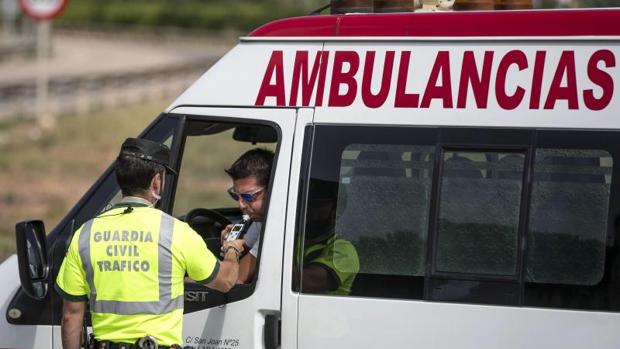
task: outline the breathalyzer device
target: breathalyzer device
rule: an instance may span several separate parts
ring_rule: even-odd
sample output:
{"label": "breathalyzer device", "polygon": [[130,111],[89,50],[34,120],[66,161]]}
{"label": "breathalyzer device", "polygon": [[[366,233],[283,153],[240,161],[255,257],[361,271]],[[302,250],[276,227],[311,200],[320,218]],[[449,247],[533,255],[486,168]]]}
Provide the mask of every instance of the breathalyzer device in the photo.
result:
{"label": "breathalyzer device", "polygon": [[226,240],[228,241],[232,241],[243,237],[250,225],[252,221],[251,221],[249,216],[247,215],[243,215],[243,220],[240,222],[233,225],[228,235]]}

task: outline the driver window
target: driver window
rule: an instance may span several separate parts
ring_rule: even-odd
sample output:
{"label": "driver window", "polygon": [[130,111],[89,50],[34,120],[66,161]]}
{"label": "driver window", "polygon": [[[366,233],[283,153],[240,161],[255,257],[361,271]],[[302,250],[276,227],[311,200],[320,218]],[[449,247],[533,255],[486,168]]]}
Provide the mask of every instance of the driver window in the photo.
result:
{"label": "driver window", "polygon": [[226,190],[231,186],[231,180],[224,170],[230,167],[233,161],[246,151],[256,147],[249,143],[236,141],[232,138],[233,128],[223,132],[211,135],[203,135],[186,137],[173,209],[173,214],[178,217],[183,216],[192,209],[201,207],[213,209],[231,207],[236,207],[236,203],[232,201]]}
{"label": "driver window", "polygon": [[[204,121],[188,120],[185,129],[185,138],[173,207],[173,215],[187,222],[205,241],[209,249],[219,258],[220,240],[220,233],[227,224],[241,222],[242,212],[239,204],[228,191],[234,184],[230,176],[226,171],[244,154],[254,149],[262,149],[271,154],[277,145],[276,132],[268,126],[213,123]],[[186,303],[190,311],[215,306],[212,302],[218,302],[212,294],[204,300],[199,297],[188,297],[188,289],[193,296],[193,290],[202,286],[189,282],[186,286]],[[254,247],[255,260],[258,260],[258,244],[246,247],[246,253]],[[265,184],[265,192],[260,194],[264,196],[265,210],[269,191]],[[259,227],[252,235],[259,239],[261,232]],[[245,283],[252,280],[239,280],[239,283]],[[262,226],[255,221],[251,225]],[[246,189],[240,192],[245,193],[252,190]],[[246,241],[250,241],[249,230]]]}

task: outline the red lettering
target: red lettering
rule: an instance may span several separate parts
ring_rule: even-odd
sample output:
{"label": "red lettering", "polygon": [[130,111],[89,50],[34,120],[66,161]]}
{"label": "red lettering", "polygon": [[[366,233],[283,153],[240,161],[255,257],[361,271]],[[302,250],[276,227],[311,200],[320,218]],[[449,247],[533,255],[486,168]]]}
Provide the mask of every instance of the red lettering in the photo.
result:
{"label": "red lettering", "polygon": [[395,98],[395,108],[417,108],[419,100],[419,95],[414,93],[408,95],[406,92],[407,79],[408,75],[411,52],[407,51],[402,51],[401,55],[398,74],[397,87]]}
{"label": "red lettering", "polygon": [[615,67],[616,65],[614,54],[608,50],[599,50],[593,54],[588,63],[588,76],[591,81],[602,88],[602,94],[600,98],[595,98],[593,90],[589,89],[585,90],[583,94],[585,106],[592,110],[601,110],[607,107],[612,98],[614,90],[614,83],[612,77],[606,72],[598,68],[598,63],[602,61],[605,63],[605,67]]}
{"label": "red lettering", "polygon": [[[449,51],[439,51],[438,53],[427,84],[421,103],[421,108],[429,108],[432,99],[443,99],[443,108],[452,108],[453,104],[450,74],[449,55]],[[441,74],[442,85],[438,85],[438,79]]]}
{"label": "red lettering", "polygon": [[[406,92],[410,70],[411,51],[401,51],[394,103],[394,108],[429,108],[434,99],[440,99],[444,108],[453,108],[449,51],[438,51],[420,103],[420,94]],[[323,101],[329,56],[329,51],[317,51],[311,63],[309,51],[297,51],[293,65],[289,106],[309,106],[315,92],[315,106],[321,106]],[[466,109],[470,87],[477,109],[487,108],[491,75],[493,67],[494,51],[485,51],[482,63],[476,61],[475,50],[464,51],[460,74],[456,108]],[[617,67],[614,53],[606,48],[592,53],[587,66],[587,75],[593,87],[583,90],[583,101],[589,110],[602,110],[609,106],[614,94],[614,80],[609,68]],[[343,107],[352,105],[357,97],[358,85],[356,75],[360,69],[360,57],[356,51],[337,51],[334,55],[328,106]],[[379,82],[374,80],[376,51],[366,51],[360,93],[364,105],[369,108],[378,108],[384,105],[389,95],[394,69],[395,51],[386,51]],[[544,109],[554,109],[557,101],[565,99],[570,110],[579,109],[579,100],[574,51],[566,50],[561,53],[544,104]],[[522,50],[513,50],[506,53],[498,64],[495,85],[495,92],[498,105],[505,110],[513,110],[523,102],[526,90],[518,84],[512,93],[507,92],[507,82],[516,80],[508,75],[509,70],[516,74],[528,68],[528,58]],[[263,106],[269,97],[278,106],[286,106],[286,86],[284,82],[284,59],[282,50],[276,50],[271,53],[254,105]],[[536,51],[533,67],[529,101],[529,109],[540,109],[543,81],[545,77],[546,51]],[[373,81],[378,88],[373,89]]]}
{"label": "red lettering", "polygon": [[505,88],[507,72],[511,65],[516,64],[519,70],[522,71],[528,67],[527,59],[524,53],[518,50],[512,50],[505,55],[500,62],[498,69],[496,80],[495,89],[497,101],[500,107],[507,110],[515,109],[521,102],[526,91],[518,85],[515,92],[512,96],[507,95]]}
{"label": "red lettering", "polygon": [[[357,83],[355,79],[355,75],[359,67],[359,55],[354,51],[339,51],[335,53],[333,70],[332,75],[332,79],[330,87],[329,106],[338,106],[342,107],[351,105],[355,99],[357,91]],[[347,85],[347,91],[343,94],[339,94],[339,88],[341,84]],[[349,68],[347,72],[343,71],[343,66],[345,62],[349,64]]]}
{"label": "red lettering", "polygon": [[365,105],[370,108],[377,108],[383,105],[387,98],[390,87],[395,51],[387,51],[386,54],[384,63],[380,90],[377,94],[373,94],[371,90],[373,70],[374,61],[375,55],[375,51],[368,51],[366,54],[362,85],[362,98]]}
{"label": "red lettering", "polygon": [[[574,54],[574,51],[563,51],[561,56],[552,82],[549,91],[546,101],[544,105],[544,109],[553,109],[557,100],[562,99],[567,100],[569,109],[578,109],[578,99],[576,78]],[[566,87],[561,86],[564,75],[566,78]]]}
{"label": "red lettering", "polygon": [[308,51],[297,51],[295,58],[293,72],[291,91],[289,102],[289,106],[295,106],[297,103],[298,90],[301,81],[302,106],[308,106],[310,103],[310,99],[314,90],[320,67],[321,61],[325,62],[328,52],[317,52],[311,72],[312,73],[308,74]]}
{"label": "red lettering", "polygon": [[319,80],[317,88],[315,103],[316,106],[322,106],[326,78],[327,72],[327,68],[329,57],[329,51],[324,51],[326,52],[322,52],[322,63],[320,67],[319,76]]}
{"label": "red lettering", "polygon": [[[283,66],[283,51],[276,50],[278,51],[273,51],[269,62],[254,105],[263,106],[267,97],[276,97],[276,106],[285,106],[285,92]],[[275,73],[275,80],[274,85],[270,83]]]}
{"label": "red lettering", "polygon": [[541,89],[543,77],[545,60],[546,56],[546,51],[537,51],[536,53],[534,67],[532,85],[530,97],[530,101],[529,105],[530,109],[539,109],[540,103]]}
{"label": "red lettering", "polygon": [[472,90],[478,108],[486,108],[487,106],[493,55],[493,51],[485,51],[481,78],[478,72],[473,51],[466,51],[464,54],[457,100],[457,108],[465,108],[466,106],[468,83],[472,85]]}

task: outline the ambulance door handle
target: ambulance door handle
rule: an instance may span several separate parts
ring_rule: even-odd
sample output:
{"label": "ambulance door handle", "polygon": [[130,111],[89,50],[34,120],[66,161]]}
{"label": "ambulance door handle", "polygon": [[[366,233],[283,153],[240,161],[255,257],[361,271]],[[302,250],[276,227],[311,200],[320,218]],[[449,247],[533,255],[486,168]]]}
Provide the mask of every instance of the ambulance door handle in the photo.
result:
{"label": "ambulance door handle", "polygon": [[264,334],[263,332],[264,344],[264,349],[276,349],[280,347],[280,333],[281,323],[278,315],[274,314],[266,314],[265,317]]}

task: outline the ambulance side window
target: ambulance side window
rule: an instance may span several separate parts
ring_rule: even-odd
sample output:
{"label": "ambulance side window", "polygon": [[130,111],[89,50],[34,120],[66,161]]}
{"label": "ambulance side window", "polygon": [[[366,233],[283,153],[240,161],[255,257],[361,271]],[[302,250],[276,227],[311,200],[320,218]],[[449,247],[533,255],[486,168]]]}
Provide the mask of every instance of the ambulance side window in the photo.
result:
{"label": "ambulance side window", "polygon": [[443,168],[439,198],[439,214],[437,228],[436,262],[435,269],[440,272],[515,276],[517,269],[517,258],[518,234],[525,154],[520,152],[481,152],[448,150],[443,153],[442,160]]}
{"label": "ambulance side window", "polygon": [[[293,289],[300,292],[336,296],[356,296],[482,304],[613,311],[620,311],[620,252],[617,247],[620,230],[620,185],[614,159],[620,154],[619,132],[594,131],[338,126],[315,126],[305,199],[303,234],[297,237],[295,274]],[[330,271],[332,279],[331,289],[318,289],[305,282],[303,276],[313,264]],[[332,214],[329,202],[335,203]]]}
{"label": "ambulance side window", "polygon": [[[316,127],[313,147],[303,242],[297,243],[305,249],[297,252],[297,259],[301,264],[301,291],[305,293],[421,299],[423,295],[426,264],[427,238],[435,152],[436,130],[430,129],[343,127],[326,127]],[[329,289],[316,289],[303,278],[304,272],[309,272],[313,266],[319,266],[330,271],[335,284]],[[334,212],[330,217],[325,201],[332,201],[335,205]]]}
{"label": "ambulance side window", "polygon": [[528,233],[528,249],[526,257],[526,281],[534,283],[566,284],[571,285],[597,285],[604,276],[605,250],[607,235],[607,221],[612,174],[613,160],[610,153],[604,150],[540,149],[536,151]]}
{"label": "ambulance side window", "polygon": [[[339,197],[338,204],[339,214],[336,220],[336,231],[355,239],[361,263],[360,272],[387,275],[420,276],[424,275],[429,208],[435,146],[411,145],[352,144],[343,149],[339,178]],[[392,252],[379,257],[382,250],[388,250]]]}

